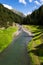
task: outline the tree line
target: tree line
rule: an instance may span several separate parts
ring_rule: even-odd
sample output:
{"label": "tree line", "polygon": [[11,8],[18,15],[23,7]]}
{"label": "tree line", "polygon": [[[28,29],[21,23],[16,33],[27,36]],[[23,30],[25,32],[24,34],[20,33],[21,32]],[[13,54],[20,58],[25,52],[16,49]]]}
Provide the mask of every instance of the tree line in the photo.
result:
{"label": "tree line", "polygon": [[19,23],[22,21],[22,17],[17,14],[6,8],[0,3],[0,27],[8,27],[8,25],[11,26],[13,25],[13,22],[21,24]]}
{"label": "tree line", "polygon": [[26,24],[30,25],[28,24],[35,25],[43,25],[43,5],[38,9],[32,12],[33,13],[24,17],[22,17],[19,15],[10,10],[6,8],[1,4],[0,5],[0,27],[6,27],[7,29],[8,26],[12,26],[14,22],[20,24]]}
{"label": "tree line", "polygon": [[43,25],[43,4],[40,8],[34,11],[33,11],[31,15],[27,15],[26,18],[25,16],[22,23],[24,24],[28,24],[37,25]]}

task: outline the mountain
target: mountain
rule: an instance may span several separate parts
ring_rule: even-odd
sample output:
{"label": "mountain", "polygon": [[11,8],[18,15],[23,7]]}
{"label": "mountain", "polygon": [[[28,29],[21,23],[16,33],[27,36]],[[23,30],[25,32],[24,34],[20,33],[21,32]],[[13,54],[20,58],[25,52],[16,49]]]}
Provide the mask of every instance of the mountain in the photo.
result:
{"label": "mountain", "polygon": [[18,14],[15,13],[11,10],[7,8],[5,8],[1,3],[0,6],[0,27],[4,27],[2,26],[7,27],[14,24],[13,23],[13,22],[21,24],[22,22],[22,17]]}
{"label": "mountain", "polygon": [[12,11],[22,17],[24,17],[26,16],[22,13],[14,9],[12,9]]}
{"label": "mountain", "polygon": [[31,19],[32,19],[34,24],[43,25],[43,5],[41,6],[31,14]]}
{"label": "mountain", "polygon": [[24,19],[26,20],[22,23],[26,24],[30,24],[39,25],[43,25],[43,5],[41,6],[37,9],[34,11],[33,11],[31,15],[27,15]]}
{"label": "mountain", "polygon": [[3,6],[9,9],[15,13],[21,16],[22,17],[26,16],[22,13],[16,10],[11,6],[6,4],[3,4]]}

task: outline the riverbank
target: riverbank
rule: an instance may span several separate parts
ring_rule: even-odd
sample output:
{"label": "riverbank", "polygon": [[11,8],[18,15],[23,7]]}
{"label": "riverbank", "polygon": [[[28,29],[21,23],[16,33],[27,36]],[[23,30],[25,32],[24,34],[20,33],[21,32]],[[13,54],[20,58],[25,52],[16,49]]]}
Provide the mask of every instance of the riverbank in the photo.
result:
{"label": "riverbank", "polygon": [[[6,29],[0,29],[0,54],[7,46],[8,48],[8,46],[11,42],[13,37],[13,35],[12,37],[13,33],[14,33],[19,29],[16,27],[10,27]],[[14,36],[15,38],[16,33]]]}
{"label": "riverbank", "polygon": [[34,34],[33,38],[32,39],[28,44],[27,47],[28,53],[30,56],[32,61],[32,65],[43,65],[43,26],[39,26],[31,25],[28,26],[29,25],[25,26],[26,29],[30,31],[30,32]]}
{"label": "riverbank", "polygon": [[31,60],[27,53],[27,49],[26,46],[27,48],[27,43],[31,40],[31,36],[30,38],[29,35],[25,32],[22,30],[21,29],[21,33],[15,38],[17,39],[13,39],[13,40],[9,46],[7,46],[9,47],[5,49],[4,52],[3,51],[0,55],[0,65],[31,65]]}

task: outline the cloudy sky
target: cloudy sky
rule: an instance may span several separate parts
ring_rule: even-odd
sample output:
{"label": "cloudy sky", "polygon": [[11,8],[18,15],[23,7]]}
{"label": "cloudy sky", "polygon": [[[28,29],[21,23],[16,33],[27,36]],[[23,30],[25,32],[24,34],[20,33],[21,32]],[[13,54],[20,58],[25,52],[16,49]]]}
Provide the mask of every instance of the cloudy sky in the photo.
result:
{"label": "cloudy sky", "polygon": [[1,3],[6,7],[10,9],[14,8],[15,9],[25,14],[29,14],[33,11],[38,8],[43,4],[43,0],[0,0],[0,4]]}

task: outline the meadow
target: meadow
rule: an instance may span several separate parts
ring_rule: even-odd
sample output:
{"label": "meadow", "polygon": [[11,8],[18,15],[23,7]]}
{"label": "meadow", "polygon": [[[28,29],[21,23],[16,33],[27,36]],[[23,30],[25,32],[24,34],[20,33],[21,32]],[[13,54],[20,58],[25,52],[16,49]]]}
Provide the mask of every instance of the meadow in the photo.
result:
{"label": "meadow", "polygon": [[26,25],[25,28],[29,31],[33,33],[35,35],[32,37],[32,41],[31,39],[27,46],[28,53],[30,56],[32,63],[32,65],[43,65],[43,26],[30,25]]}
{"label": "meadow", "polygon": [[[13,38],[12,35],[14,33],[19,29],[16,27],[9,27],[6,29],[1,29],[0,27],[0,52],[2,52],[7,46],[8,48],[8,46],[11,42]],[[14,34],[14,36],[15,36],[15,35]]]}

